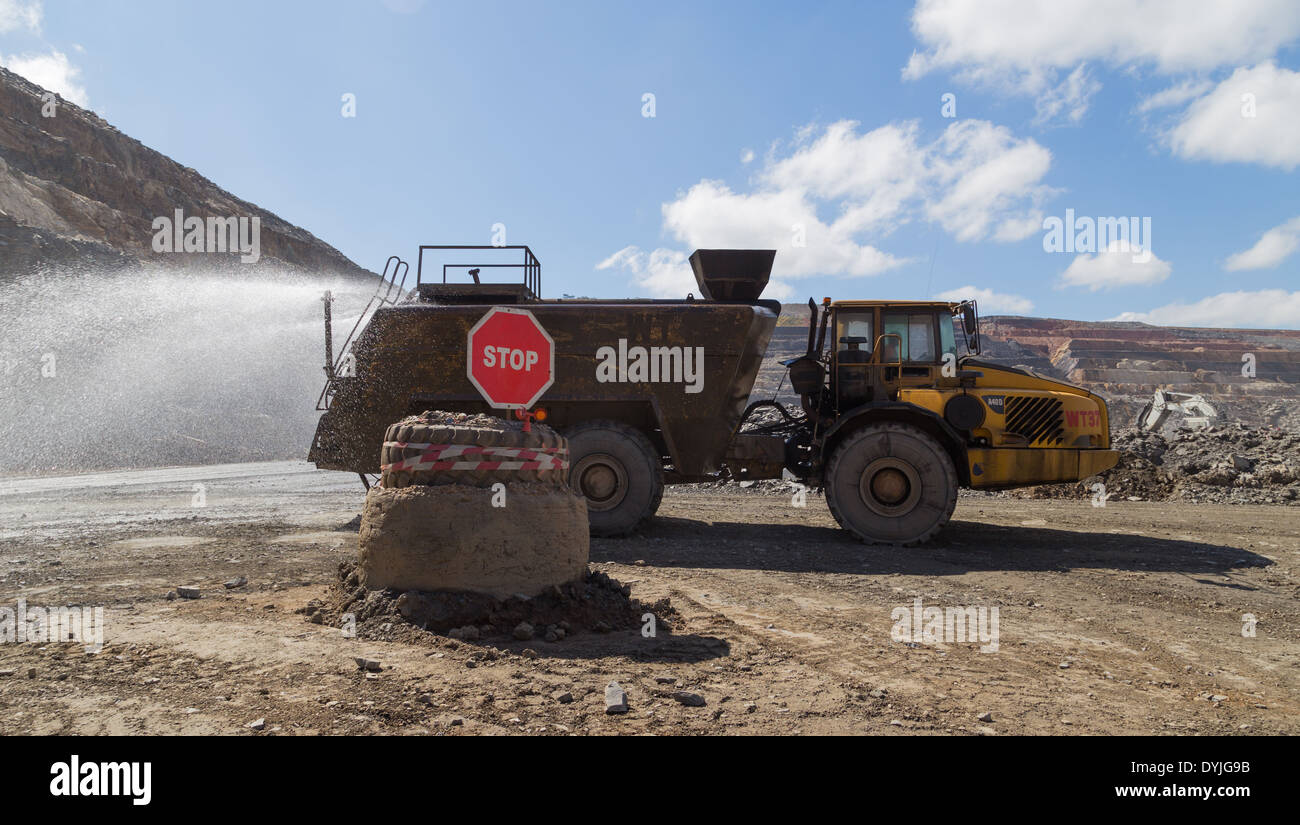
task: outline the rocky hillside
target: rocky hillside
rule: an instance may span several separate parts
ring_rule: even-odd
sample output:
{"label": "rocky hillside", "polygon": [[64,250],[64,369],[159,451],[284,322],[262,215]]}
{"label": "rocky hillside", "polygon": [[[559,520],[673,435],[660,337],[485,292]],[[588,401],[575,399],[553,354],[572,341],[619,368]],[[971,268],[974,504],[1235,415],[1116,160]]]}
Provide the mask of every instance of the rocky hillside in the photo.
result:
{"label": "rocky hillside", "polygon": [[314,235],[224,190],[192,169],[181,165],[117,130],[98,116],[58,97],[50,108],[45,90],[6,70],[0,68],[0,280],[36,270],[65,267],[129,265],[138,261],[177,267],[195,263],[200,256],[206,268],[239,265],[239,253],[218,252],[195,255],[158,253],[152,248],[155,218],[173,218],[177,209],[189,217],[260,219],[260,259],[245,266],[300,270],[307,274],[366,275],[370,274]]}

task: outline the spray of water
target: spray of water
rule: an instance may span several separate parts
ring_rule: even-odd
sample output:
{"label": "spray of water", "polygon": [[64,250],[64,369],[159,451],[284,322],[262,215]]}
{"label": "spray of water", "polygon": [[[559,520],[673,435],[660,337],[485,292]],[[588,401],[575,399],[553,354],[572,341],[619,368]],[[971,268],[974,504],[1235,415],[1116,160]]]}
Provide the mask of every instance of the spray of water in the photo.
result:
{"label": "spray of water", "polygon": [[374,291],[375,281],[316,279],[262,270],[257,277],[233,277],[227,273],[127,271],[30,276],[0,284],[0,472],[69,471],[123,467],[165,466],[305,457],[318,415],[314,406],[325,378],[321,295],[326,288],[334,292],[337,347]]}

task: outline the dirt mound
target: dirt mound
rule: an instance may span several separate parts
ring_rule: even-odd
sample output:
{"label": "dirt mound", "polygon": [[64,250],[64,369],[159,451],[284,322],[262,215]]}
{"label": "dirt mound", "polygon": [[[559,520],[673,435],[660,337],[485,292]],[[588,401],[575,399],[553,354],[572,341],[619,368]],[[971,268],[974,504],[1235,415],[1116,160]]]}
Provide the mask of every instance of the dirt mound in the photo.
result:
{"label": "dirt mound", "polygon": [[1077,484],[1047,485],[1011,491],[1010,495],[1027,498],[1092,498],[1096,493],[1091,486],[1099,481],[1104,484],[1107,497],[1113,499],[1239,503],[1300,505],[1300,435],[1277,428],[1252,428],[1238,423],[1226,427],[1166,434],[1127,429],[1115,433],[1112,445],[1122,453],[1117,467]]}
{"label": "dirt mound", "polygon": [[360,528],[360,581],[372,589],[464,590],[503,596],[519,593],[532,596],[548,587],[581,578],[588,566],[589,534],[585,500],[566,487],[537,483],[516,483],[498,490],[458,484],[396,488],[374,487],[367,493]]}
{"label": "dirt mound", "polygon": [[300,610],[312,622],[341,627],[345,614],[353,614],[358,638],[374,640],[427,642],[443,636],[469,641],[513,640],[518,642],[539,641],[559,643],[583,633],[600,633],[641,628],[645,614],[654,614],[657,632],[666,632],[681,620],[668,598],[647,604],[630,597],[631,588],[600,572],[588,572],[580,580],[548,588],[533,598],[517,595],[501,598],[476,593],[432,591],[369,590],[361,584],[358,566],[346,561],[339,565],[337,579],[322,600],[314,600]]}

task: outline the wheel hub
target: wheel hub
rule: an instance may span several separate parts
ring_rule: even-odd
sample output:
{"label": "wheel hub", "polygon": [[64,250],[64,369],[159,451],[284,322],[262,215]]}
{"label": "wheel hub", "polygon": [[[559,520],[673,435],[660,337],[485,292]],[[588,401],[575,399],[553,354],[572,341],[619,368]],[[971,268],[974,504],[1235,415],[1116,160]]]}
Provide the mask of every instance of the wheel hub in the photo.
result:
{"label": "wheel hub", "polygon": [[908,480],[904,474],[895,468],[886,468],[875,474],[871,481],[871,491],[876,500],[888,505],[896,505],[906,498],[909,488]]}
{"label": "wheel hub", "polygon": [[895,457],[882,457],[873,461],[863,470],[859,483],[859,494],[863,503],[873,512],[883,517],[896,517],[905,515],[912,510],[920,499],[922,486],[918,472],[907,462]]}
{"label": "wheel hub", "polygon": [[626,495],[628,487],[627,473],[621,462],[609,454],[598,453],[585,456],[575,465],[572,475],[576,486],[586,499],[590,510],[603,511],[612,509],[618,505]]}

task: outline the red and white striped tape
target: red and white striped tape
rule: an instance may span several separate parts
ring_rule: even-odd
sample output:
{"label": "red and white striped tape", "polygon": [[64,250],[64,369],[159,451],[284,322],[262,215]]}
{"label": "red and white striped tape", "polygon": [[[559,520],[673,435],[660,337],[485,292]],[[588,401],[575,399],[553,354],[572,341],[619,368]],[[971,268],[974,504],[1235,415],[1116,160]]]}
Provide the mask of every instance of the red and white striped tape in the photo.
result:
{"label": "red and white striped tape", "polygon": [[530,448],[484,447],[469,445],[396,442],[384,442],[385,447],[423,450],[420,454],[381,467],[386,471],[498,470],[511,471],[538,470],[568,470],[567,448],[552,448],[542,447]]}

